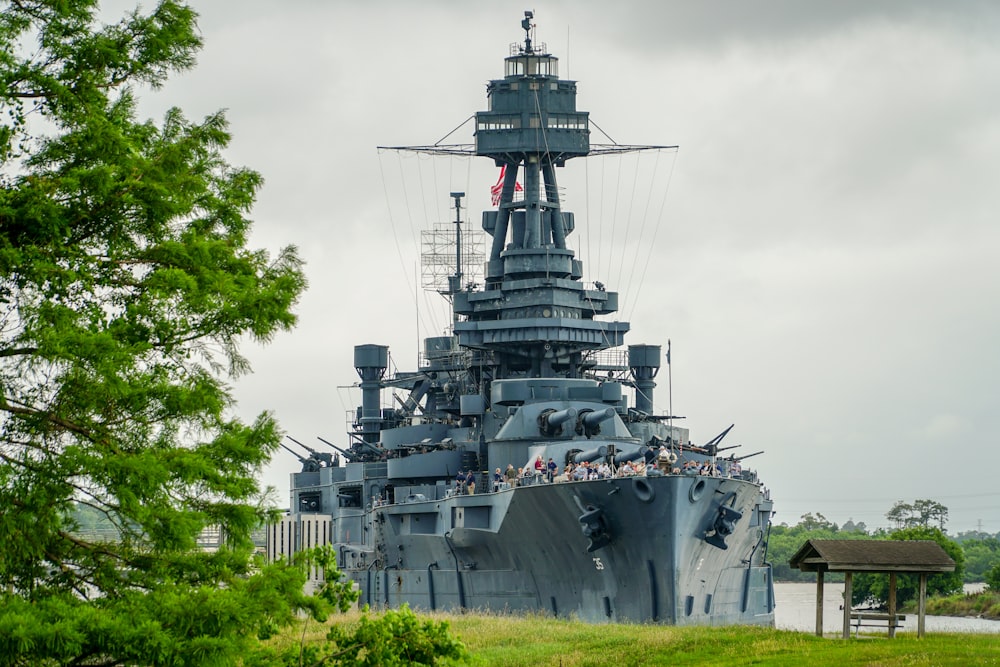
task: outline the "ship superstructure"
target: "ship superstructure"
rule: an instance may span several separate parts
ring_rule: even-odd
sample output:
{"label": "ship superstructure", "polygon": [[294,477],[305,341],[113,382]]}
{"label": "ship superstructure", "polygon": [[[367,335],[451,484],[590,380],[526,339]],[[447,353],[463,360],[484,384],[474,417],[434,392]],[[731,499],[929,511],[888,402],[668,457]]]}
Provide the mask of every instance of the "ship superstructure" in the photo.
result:
{"label": "ship superstructure", "polygon": [[[337,450],[336,458],[309,448],[301,472],[292,474],[290,515],[269,529],[268,554],[275,559],[321,543],[335,545],[340,569],[361,587],[363,604],[424,609],[539,610],[592,622],[612,620],[677,624],[773,623],[773,586],[765,546],[773,504],[754,471],[742,469],[741,457],[721,454],[726,431],[697,446],[670,415],[655,415],[653,395],[664,352],[660,345],[622,345],[630,324],[609,319],[618,309],[618,295],[601,284],[584,285],[582,263],[567,243],[575,228],[574,215],[561,203],[555,174],[572,159],[602,152],[642,150],[651,146],[591,145],[588,113],[576,109],[577,82],[558,78],[558,59],[534,42],[530,11],[525,13],[523,39],[504,60],[504,76],[487,84],[488,109],[475,114],[475,145],[409,147],[417,150],[462,152],[492,159],[503,175],[496,207],[482,213],[482,227],[492,239],[481,286],[462,279],[461,193],[449,193],[455,204],[456,262],[445,293],[454,312],[452,335],[427,338],[418,370],[389,373],[389,347],[375,343],[355,346],[354,358],[362,397],[345,447],[322,441]],[[397,397],[390,408],[383,401],[385,393]]]}

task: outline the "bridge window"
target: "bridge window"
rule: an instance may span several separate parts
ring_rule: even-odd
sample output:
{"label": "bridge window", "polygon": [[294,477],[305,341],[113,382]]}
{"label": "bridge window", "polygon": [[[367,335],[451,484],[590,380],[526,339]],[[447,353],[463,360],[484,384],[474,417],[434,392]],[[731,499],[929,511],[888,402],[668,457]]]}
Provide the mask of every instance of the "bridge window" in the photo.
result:
{"label": "bridge window", "polygon": [[552,129],[587,129],[587,117],[579,114],[549,114],[547,117],[547,128]]}
{"label": "bridge window", "polygon": [[558,76],[558,59],[550,56],[519,56],[506,59],[505,74],[508,77],[533,76]]}
{"label": "bridge window", "polygon": [[519,115],[481,115],[477,117],[477,130],[506,130],[519,129],[521,124]]}

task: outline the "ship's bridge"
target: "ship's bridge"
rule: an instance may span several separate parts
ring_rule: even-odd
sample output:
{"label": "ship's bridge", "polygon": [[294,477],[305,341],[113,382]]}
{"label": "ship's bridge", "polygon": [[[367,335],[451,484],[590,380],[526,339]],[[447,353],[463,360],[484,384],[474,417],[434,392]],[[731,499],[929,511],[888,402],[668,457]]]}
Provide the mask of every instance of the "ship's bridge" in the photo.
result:
{"label": "ship's bridge", "polygon": [[[505,59],[505,74],[506,78],[529,76],[547,76],[558,77],[558,58],[547,54],[542,55],[534,54],[530,55],[519,53]],[[521,50],[520,45],[514,44],[511,49]],[[544,45],[540,46],[544,49]]]}

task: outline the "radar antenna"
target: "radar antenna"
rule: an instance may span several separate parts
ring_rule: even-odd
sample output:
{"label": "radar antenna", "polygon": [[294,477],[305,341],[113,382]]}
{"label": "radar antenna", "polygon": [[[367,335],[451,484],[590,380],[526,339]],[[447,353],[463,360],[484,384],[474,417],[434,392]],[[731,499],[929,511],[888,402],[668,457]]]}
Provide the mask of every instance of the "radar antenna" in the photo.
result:
{"label": "radar antenna", "polygon": [[531,22],[533,18],[533,11],[527,9],[524,13],[525,18],[522,20],[521,25],[526,32],[525,43],[525,53],[529,54],[533,53],[531,35],[531,31],[534,26]]}

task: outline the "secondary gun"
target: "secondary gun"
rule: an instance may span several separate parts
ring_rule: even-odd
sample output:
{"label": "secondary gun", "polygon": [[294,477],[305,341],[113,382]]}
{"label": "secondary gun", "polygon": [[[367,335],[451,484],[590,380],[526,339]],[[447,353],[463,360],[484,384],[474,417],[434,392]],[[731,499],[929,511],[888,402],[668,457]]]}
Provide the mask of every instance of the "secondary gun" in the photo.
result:
{"label": "secondary gun", "polygon": [[308,458],[304,457],[283,443],[279,442],[278,444],[283,448],[288,451],[302,463],[302,472],[315,472],[319,470],[320,466],[320,462],[312,458]]}
{"label": "secondary gun", "polygon": [[321,465],[325,464],[328,467],[333,467],[333,458],[332,454],[319,452],[290,436],[286,435],[285,437],[309,452],[309,458]]}
{"label": "secondary gun", "polygon": [[350,448],[352,461],[379,460],[383,458],[385,451],[379,447],[368,442],[362,439],[361,435],[357,433],[352,433],[351,436],[354,442]]}
{"label": "secondary gun", "polygon": [[347,451],[340,448],[328,441],[321,437],[317,436],[317,439],[335,450],[340,454],[344,455],[350,462],[353,456]]}
{"label": "secondary gun", "polygon": [[732,423],[729,427],[706,443],[702,448],[711,456],[715,456],[718,450],[718,445],[732,429],[736,425]]}
{"label": "secondary gun", "polygon": [[764,453],[764,449],[760,451],[755,452],[745,455],[736,457],[736,456],[732,457],[732,460],[737,461],[741,461],[747,458],[758,455]]}

